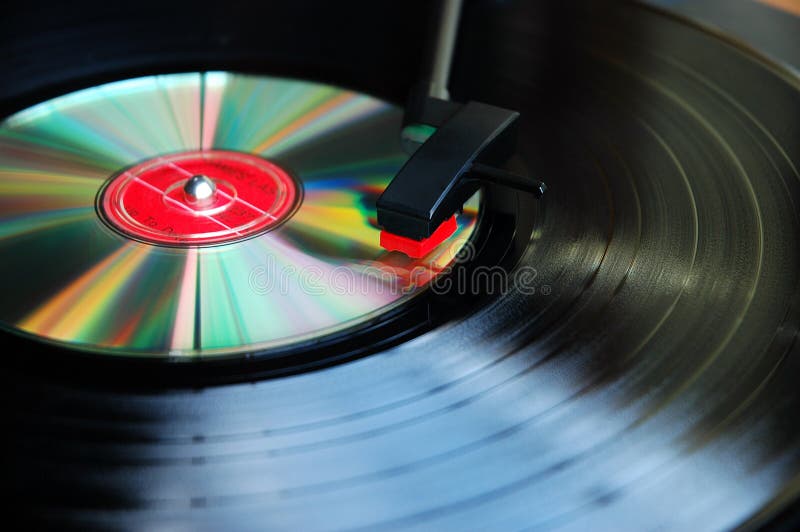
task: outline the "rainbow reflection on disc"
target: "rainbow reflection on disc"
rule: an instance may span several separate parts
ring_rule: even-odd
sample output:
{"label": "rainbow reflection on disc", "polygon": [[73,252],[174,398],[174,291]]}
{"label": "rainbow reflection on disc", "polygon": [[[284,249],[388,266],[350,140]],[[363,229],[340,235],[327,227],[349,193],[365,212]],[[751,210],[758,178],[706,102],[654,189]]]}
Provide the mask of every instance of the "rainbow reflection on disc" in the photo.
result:
{"label": "rainbow reflection on disc", "polygon": [[[147,77],[108,84],[59,97],[13,115],[0,124],[0,315],[0,324],[5,329],[69,347],[105,354],[169,357],[221,356],[265,350],[327,335],[372,320],[423,291],[430,278],[451,263],[474,229],[479,197],[472,198],[460,217],[457,235],[420,261],[381,250],[374,216],[376,199],[407,158],[400,145],[401,112],[397,107],[365,95],[322,84],[286,79],[211,72]],[[236,241],[210,240],[214,246],[158,245],[161,240],[145,241],[127,236],[101,216],[102,191],[112,179],[149,160],[183,161],[183,153],[242,154],[252,166],[255,155],[291,174],[298,186],[295,211],[281,203],[281,223],[262,224],[253,236],[238,232]],[[126,223],[150,225],[154,216],[137,218],[139,205],[120,205]],[[168,175],[152,174],[143,186],[162,186],[177,195]],[[139,202],[157,213],[159,189]],[[237,168],[229,169],[223,185],[236,188]],[[155,224],[161,238],[174,228]],[[269,189],[269,202],[285,193]],[[253,179],[265,191],[272,181]],[[242,210],[244,228],[254,218]],[[200,160],[191,164],[225,164]]]}

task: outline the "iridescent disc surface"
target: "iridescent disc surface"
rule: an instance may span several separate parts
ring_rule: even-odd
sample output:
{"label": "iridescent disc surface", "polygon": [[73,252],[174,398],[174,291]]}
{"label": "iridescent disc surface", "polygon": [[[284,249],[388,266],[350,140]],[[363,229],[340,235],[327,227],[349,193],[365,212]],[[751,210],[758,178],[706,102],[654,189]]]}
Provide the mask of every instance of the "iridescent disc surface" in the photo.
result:
{"label": "iridescent disc surface", "polygon": [[[376,199],[407,158],[400,145],[401,110],[371,97],[326,85],[292,80],[214,72],[140,78],[96,87],[63,96],[18,113],[0,123],[0,257],[0,324],[6,329],[70,347],[108,354],[181,357],[227,355],[271,348],[325,335],[375,318],[423,291],[429,279],[448,265],[473,231],[479,198],[473,198],[460,218],[457,235],[419,261],[384,251],[378,245],[379,230],[374,220]],[[205,247],[157,245],[126,238],[98,216],[98,198],[109,179],[145,161],[204,150],[257,155],[291,173],[302,189],[298,207],[283,223],[249,239]]]}

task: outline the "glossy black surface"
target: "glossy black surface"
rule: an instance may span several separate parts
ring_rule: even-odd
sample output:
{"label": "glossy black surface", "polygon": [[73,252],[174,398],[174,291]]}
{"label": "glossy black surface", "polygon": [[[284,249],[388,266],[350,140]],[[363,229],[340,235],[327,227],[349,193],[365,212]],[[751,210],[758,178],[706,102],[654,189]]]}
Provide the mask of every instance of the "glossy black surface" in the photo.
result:
{"label": "glossy black surface", "polygon": [[[541,201],[517,194],[504,200],[535,214],[517,269],[533,280],[492,295],[465,316],[370,356],[313,372],[234,385],[151,389],[141,371],[125,390],[78,376],[8,368],[1,374],[0,403],[8,434],[4,439],[7,499],[30,518],[83,528],[304,529],[670,529],[715,530],[764,524],[795,497],[800,473],[799,375],[799,313],[800,85],[743,49],[675,19],[635,6],[571,9],[524,2],[475,2],[466,11],[452,91],[456,98],[482,100],[521,111],[519,150],[508,168],[544,179],[550,190]],[[482,229],[514,248],[514,223],[502,225],[502,215]]]}

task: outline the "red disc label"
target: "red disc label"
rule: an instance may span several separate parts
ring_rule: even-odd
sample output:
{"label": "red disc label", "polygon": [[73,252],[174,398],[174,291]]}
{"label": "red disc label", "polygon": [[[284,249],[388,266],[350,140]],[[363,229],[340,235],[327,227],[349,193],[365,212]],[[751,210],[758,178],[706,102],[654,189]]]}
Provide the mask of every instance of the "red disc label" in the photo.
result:
{"label": "red disc label", "polygon": [[210,150],[167,155],[143,162],[115,176],[102,191],[98,202],[102,213],[108,223],[122,233],[139,240],[156,244],[176,246],[191,246],[220,244],[243,239],[265,231],[279,224],[291,215],[299,198],[298,185],[288,173],[275,164],[257,156],[238,152]]}

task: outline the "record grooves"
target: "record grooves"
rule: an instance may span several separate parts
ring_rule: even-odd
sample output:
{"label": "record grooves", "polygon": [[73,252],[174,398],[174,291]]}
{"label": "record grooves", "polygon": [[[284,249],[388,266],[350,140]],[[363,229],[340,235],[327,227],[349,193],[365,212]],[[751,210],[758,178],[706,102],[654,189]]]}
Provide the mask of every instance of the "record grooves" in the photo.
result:
{"label": "record grooves", "polygon": [[[796,499],[800,470],[800,427],[797,423],[800,307],[800,142],[800,82],[748,49],[683,20],[637,5],[558,7],[522,3],[472,2],[465,8],[451,91],[455,99],[489,102],[521,111],[518,150],[508,167],[546,180],[549,192],[540,202],[512,190],[486,189],[476,210],[464,212],[474,226],[468,258],[440,279],[472,278],[495,267],[531,282],[470,293],[424,291],[389,307],[369,307],[357,324],[275,347],[260,345],[198,363],[81,353],[4,332],[4,340],[15,349],[0,375],[0,405],[11,435],[4,440],[7,500],[30,520],[85,529],[175,527],[265,529],[724,529],[766,526]],[[302,181],[306,195],[296,213],[275,229],[221,247],[241,245],[291,229],[313,202],[314,164],[331,168],[325,190],[340,198],[346,189],[354,218],[369,235],[375,232],[363,206],[375,198],[357,183],[385,172],[365,172],[348,181],[340,171],[342,160],[364,161],[400,128],[397,107],[372,97],[381,81],[410,73],[402,65],[393,73],[388,65],[360,87],[335,76],[303,86],[315,73],[280,79],[313,92],[347,86],[364,102],[385,107],[388,118],[351,121],[299,142],[304,151],[260,154]],[[308,232],[293,240],[294,250],[362,259],[373,248]],[[258,64],[261,75],[223,74],[227,84],[257,95],[287,71]],[[215,306],[193,311],[192,347],[214,344],[201,325]],[[9,250],[12,239],[0,238],[7,272],[25,260]],[[247,142],[257,137],[245,122],[231,129]],[[162,252],[187,254],[183,247],[149,246]],[[144,62],[137,73],[158,73],[160,66]],[[220,140],[212,147],[254,152]],[[102,238],[121,234],[99,222]],[[89,105],[92,121],[110,116]],[[203,282],[185,266],[180,278]],[[230,49],[232,66],[247,51]],[[203,104],[204,131],[214,119]],[[59,329],[30,327],[45,335]],[[197,63],[188,72],[209,70]]]}

